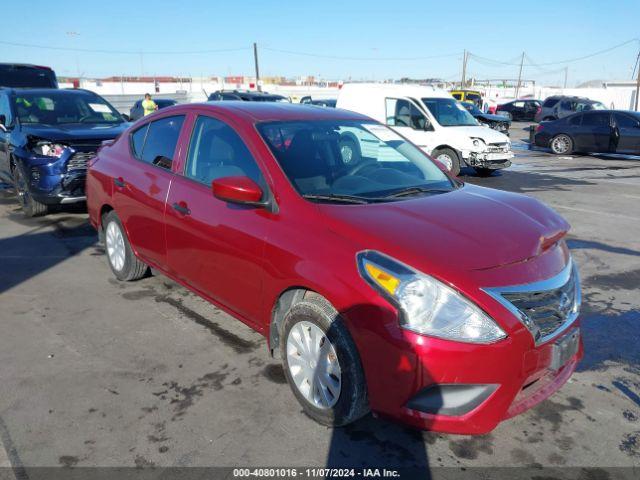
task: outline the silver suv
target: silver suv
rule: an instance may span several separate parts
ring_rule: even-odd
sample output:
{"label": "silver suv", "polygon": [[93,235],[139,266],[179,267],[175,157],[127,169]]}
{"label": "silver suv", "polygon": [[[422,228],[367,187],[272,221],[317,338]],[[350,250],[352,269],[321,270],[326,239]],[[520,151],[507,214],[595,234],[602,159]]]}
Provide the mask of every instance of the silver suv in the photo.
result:
{"label": "silver suv", "polygon": [[565,117],[577,112],[595,110],[603,110],[607,108],[600,102],[583,97],[571,96],[551,96],[545,100],[540,111],[535,114],[535,122],[554,120]]}

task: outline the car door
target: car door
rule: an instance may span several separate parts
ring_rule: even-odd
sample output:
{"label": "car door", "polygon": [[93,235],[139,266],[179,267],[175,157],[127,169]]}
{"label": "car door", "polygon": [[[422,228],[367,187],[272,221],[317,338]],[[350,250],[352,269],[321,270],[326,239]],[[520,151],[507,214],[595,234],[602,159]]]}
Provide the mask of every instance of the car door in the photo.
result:
{"label": "car door", "polygon": [[247,176],[260,185],[266,194],[268,190],[266,180],[251,151],[232,125],[221,119],[208,114],[198,116],[194,122],[189,148],[186,154],[182,173],[177,175],[172,183],[167,199],[166,222],[166,233],[169,267],[172,273],[200,292],[231,310],[250,323],[257,318],[260,307],[265,264],[264,259],[265,241],[278,216],[264,208],[231,204],[214,197],[212,193],[211,182],[218,178],[233,176]]}
{"label": "car door", "polygon": [[9,183],[11,182],[10,162],[10,136],[9,127],[12,123],[12,116],[8,97],[6,93],[0,93],[0,116],[3,120],[3,125],[0,129],[0,180]]}
{"label": "car door", "polygon": [[581,125],[576,128],[576,133],[574,137],[575,147],[577,151],[606,153],[610,151],[610,144],[612,136],[612,130],[609,112],[601,112],[594,111],[583,113]]}
{"label": "car door", "polygon": [[512,103],[513,106],[512,115],[513,120],[520,121],[524,119],[525,115],[525,102],[523,101],[517,101]]}
{"label": "car door", "polygon": [[640,155],[640,118],[620,112],[613,113],[614,137],[614,148],[616,153],[622,153],[627,154]]}
{"label": "car door", "polygon": [[429,152],[435,147],[436,138],[432,118],[427,116],[417,105],[417,104],[409,99],[403,98],[385,98],[386,124],[411,141],[411,142]]}
{"label": "car door", "polygon": [[113,179],[114,186],[113,195],[114,207],[125,227],[130,243],[138,255],[145,261],[161,268],[166,268],[166,250],[164,230],[164,218],[165,202],[173,176],[172,168],[180,133],[184,120],[184,114],[160,118],[145,124],[130,133],[130,157],[119,173]]}

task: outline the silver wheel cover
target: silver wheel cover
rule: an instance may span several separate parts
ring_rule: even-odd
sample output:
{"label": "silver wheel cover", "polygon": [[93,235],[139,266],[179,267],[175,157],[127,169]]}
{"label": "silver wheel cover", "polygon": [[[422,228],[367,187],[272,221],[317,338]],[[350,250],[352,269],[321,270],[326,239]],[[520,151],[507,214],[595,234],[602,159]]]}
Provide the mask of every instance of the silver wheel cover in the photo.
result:
{"label": "silver wheel cover", "polygon": [[442,153],[437,156],[436,159],[441,163],[450,171],[452,170],[453,165],[453,161],[451,157],[447,154]]}
{"label": "silver wheel cover", "polygon": [[107,253],[110,263],[115,270],[119,272],[123,269],[125,261],[125,249],[124,238],[120,228],[115,221],[111,221],[107,226],[105,238]]}
{"label": "silver wheel cover", "polygon": [[308,402],[313,406],[320,409],[330,409],[338,402],[341,390],[341,370],[334,347],[321,329],[313,323],[301,320],[292,327],[287,338],[286,345],[287,363],[290,375],[297,389]]}
{"label": "silver wheel cover", "polygon": [[552,142],[552,150],[556,153],[561,153],[559,154],[566,153],[569,149],[569,142],[568,138],[564,135],[559,136],[554,138]]}
{"label": "silver wheel cover", "polygon": [[347,145],[344,145],[340,147],[340,152],[344,163],[348,163],[352,161],[353,157],[353,150],[351,146]]}

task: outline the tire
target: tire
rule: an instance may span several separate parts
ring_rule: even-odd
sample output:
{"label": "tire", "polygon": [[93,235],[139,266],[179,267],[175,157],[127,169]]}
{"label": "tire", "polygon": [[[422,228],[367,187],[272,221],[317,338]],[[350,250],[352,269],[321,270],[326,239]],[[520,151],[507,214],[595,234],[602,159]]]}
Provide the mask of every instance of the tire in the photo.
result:
{"label": "tire", "polygon": [[146,275],[148,271],[148,266],[139,260],[135,255],[132,250],[124,229],[120,220],[115,212],[111,210],[103,219],[102,223],[104,234],[105,251],[110,268],[118,280],[125,281],[131,281],[139,279]]}
{"label": "tire", "polygon": [[25,216],[31,218],[46,215],[48,212],[48,207],[47,205],[37,201],[32,197],[29,191],[28,184],[20,166],[16,166],[13,171],[14,187],[18,201]]}
{"label": "tire", "polygon": [[479,177],[490,177],[497,170],[493,169],[476,167],[474,169],[476,173]]}
{"label": "tire", "polygon": [[341,156],[344,163],[350,165],[354,165],[360,162],[362,157],[360,148],[357,142],[351,138],[347,136],[340,139],[339,146]]}
{"label": "tire", "polygon": [[[369,412],[366,384],[364,374],[357,349],[347,329],[338,313],[327,300],[320,296],[308,291],[303,300],[293,305],[284,317],[280,346],[283,365],[286,378],[294,394],[306,415],[322,425],[331,426],[342,426],[353,422]],[[301,343],[303,337],[310,338],[314,331],[317,342],[309,341],[317,346],[308,354],[308,343]],[[317,379],[318,367],[332,365],[322,369],[323,376],[321,381]],[[318,355],[312,363],[305,362],[306,357],[314,357],[314,350]]]}
{"label": "tire", "polygon": [[453,176],[458,176],[460,172],[460,161],[458,156],[456,152],[449,148],[440,148],[442,149],[437,149],[432,153],[432,157],[439,161],[447,167]]}
{"label": "tire", "polygon": [[549,145],[553,153],[557,155],[570,155],[573,151],[574,146],[573,141],[568,135],[564,134],[559,134],[552,138]]}

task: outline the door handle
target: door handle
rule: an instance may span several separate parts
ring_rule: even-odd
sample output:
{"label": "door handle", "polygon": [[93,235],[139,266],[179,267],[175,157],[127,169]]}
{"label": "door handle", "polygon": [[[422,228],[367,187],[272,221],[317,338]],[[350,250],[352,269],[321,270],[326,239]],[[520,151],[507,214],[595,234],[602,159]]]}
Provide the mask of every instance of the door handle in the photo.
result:
{"label": "door handle", "polygon": [[182,201],[177,203],[173,203],[172,208],[174,209],[183,215],[190,215],[191,212],[186,203],[186,202]]}
{"label": "door handle", "polygon": [[126,183],[122,177],[118,177],[113,179],[114,183],[115,186],[118,187],[122,188],[126,186]]}

